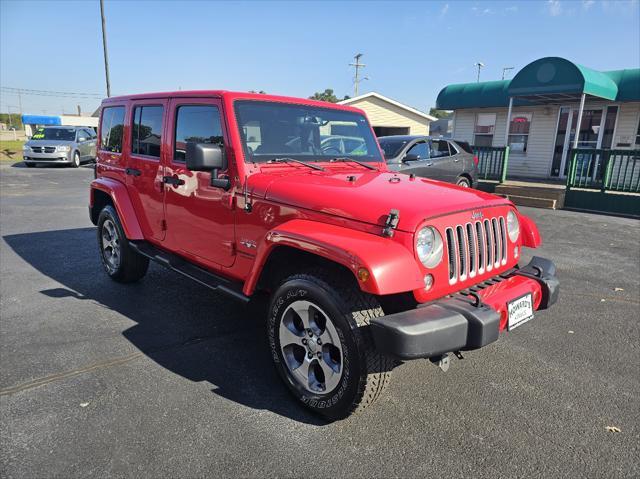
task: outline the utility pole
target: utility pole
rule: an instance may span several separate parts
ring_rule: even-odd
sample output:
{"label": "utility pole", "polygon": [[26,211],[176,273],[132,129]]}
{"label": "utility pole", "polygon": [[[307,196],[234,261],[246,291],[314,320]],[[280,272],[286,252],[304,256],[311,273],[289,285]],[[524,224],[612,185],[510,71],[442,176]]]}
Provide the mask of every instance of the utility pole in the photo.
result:
{"label": "utility pole", "polygon": [[483,68],[485,66],[484,63],[480,62],[478,62],[474,64],[477,68],[478,69],[477,74],[477,81],[479,84],[480,80],[480,74],[481,68]]}
{"label": "utility pole", "polygon": [[106,29],[106,24],[104,12],[104,0],[100,0],[100,5],[102,28],[103,47],[106,81],[107,98],[111,96],[110,85],[109,71],[108,54],[107,50]]}
{"label": "utility pole", "polygon": [[502,81],[503,79],[504,81],[506,72],[514,69],[514,67],[503,67],[502,72]]}
{"label": "utility pole", "polygon": [[18,89],[18,96],[19,110],[19,114],[22,115],[23,111],[22,111],[21,94],[21,89]]}
{"label": "utility pole", "polygon": [[359,53],[354,56],[355,63],[351,63],[348,65],[356,67],[355,68],[354,91],[355,96],[357,97],[359,93],[359,85],[360,81],[359,72],[360,68],[364,68],[366,65],[359,62],[363,54]]}

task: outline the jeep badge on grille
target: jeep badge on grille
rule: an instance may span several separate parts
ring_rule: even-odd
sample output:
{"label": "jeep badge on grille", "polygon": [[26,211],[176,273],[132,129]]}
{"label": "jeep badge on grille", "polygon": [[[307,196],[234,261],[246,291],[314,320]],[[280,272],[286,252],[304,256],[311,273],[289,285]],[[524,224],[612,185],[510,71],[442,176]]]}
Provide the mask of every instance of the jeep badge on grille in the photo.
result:
{"label": "jeep badge on grille", "polygon": [[473,220],[477,220],[482,219],[484,215],[483,214],[481,211],[473,211],[471,215],[471,217]]}

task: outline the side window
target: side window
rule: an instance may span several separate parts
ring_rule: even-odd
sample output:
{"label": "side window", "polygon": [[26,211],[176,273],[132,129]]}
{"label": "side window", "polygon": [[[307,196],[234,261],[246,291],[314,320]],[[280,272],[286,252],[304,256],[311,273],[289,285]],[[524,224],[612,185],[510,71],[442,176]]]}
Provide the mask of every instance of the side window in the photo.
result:
{"label": "side window", "polygon": [[219,110],[216,106],[206,105],[187,105],[178,107],[176,115],[174,161],[184,162],[187,142],[205,143],[214,144],[223,144],[223,138],[220,114]]}
{"label": "side window", "polygon": [[433,140],[431,143],[431,158],[438,158],[445,157],[449,156],[449,149],[448,142],[443,140]]}
{"label": "side window", "polygon": [[429,158],[428,146],[426,142],[420,142],[411,147],[407,153],[408,154],[412,154],[417,155],[420,160],[424,160]]}
{"label": "side window", "polygon": [[91,139],[95,139],[97,137],[96,132],[92,129],[87,130],[89,131],[90,137]]}
{"label": "side window", "polygon": [[122,152],[122,143],[124,124],[125,107],[109,107],[104,109],[103,108],[101,128],[101,139],[100,150],[118,153]]}
{"label": "side window", "polygon": [[155,157],[160,158],[163,112],[163,106],[149,106],[145,105],[135,107],[134,111],[132,127],[132,154]]}

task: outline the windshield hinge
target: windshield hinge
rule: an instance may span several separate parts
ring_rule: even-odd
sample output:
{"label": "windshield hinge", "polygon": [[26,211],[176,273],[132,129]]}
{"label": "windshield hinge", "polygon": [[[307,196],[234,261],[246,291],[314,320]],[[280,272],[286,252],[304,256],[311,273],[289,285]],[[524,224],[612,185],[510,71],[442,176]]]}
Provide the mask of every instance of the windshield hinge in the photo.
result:
{"label": "windshield hinge", "polygon": [[391,209],[385,223],[385,227],[382,232],[383,236],[393,237],[395,228],[396,229],[399,222],[399,210],[395,209]]}

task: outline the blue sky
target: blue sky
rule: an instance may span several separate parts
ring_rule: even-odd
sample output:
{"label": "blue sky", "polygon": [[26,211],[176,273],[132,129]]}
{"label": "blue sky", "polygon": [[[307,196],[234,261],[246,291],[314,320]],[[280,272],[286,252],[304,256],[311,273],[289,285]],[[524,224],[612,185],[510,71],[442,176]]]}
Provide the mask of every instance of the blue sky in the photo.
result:
{"label": "blue sky", "polygon": [[[363,52],[364,74],[370,78],[361,84],[361,92],[374,90],[424,111],[433,106],[439,89],[450,83],[475,82],[477,60],[485,63],[481,80],[500,79],[503,66],[519,68],[542,56],[560,56],[599,70],[640,67],[640,16],[638,0],[610,1],[450,1],[408,2],[329,1],[321,2],[241,2],[105,1],[111,74],[112,94],[209,88],[239,90],[264,90],[271,93],[305,97],[325,88],[333,88],[338,95],[353,94],[353,70],[348,65],[355,53]],[[0,0],[0,85],[4,87],[104,94],[105,88],[98,0],[63,2],[40,2]],[[22,95],[23,112],[55,114],[72,111],[79,102],[85,111],[97,107],[99,100]],[[1,91],[0,112],[18,105],[17,95]]]}

